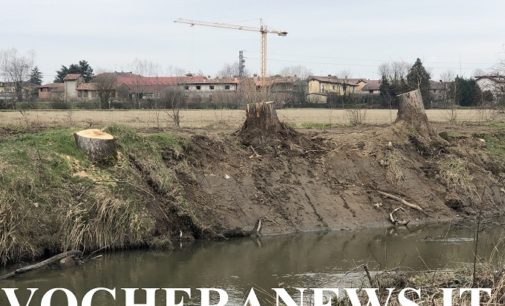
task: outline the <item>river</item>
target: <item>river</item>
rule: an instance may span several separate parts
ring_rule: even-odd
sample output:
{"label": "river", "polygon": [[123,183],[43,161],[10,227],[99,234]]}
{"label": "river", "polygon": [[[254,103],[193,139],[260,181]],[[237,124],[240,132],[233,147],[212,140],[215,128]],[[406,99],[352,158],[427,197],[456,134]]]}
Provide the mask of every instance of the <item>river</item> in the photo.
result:
{"label": "river", "polygon": [[[225,241],[204,241],[178,247],[173,251],[153,251],[141,250],[112,253],[74,268],[37,271],[1,283],[2,288],[10,287],[23,288],[36,287],[42,291],[57,287],[69,288],[78,296],[95,287],[123,288],[130,287],[154,288],[209,287],[226,289],[230,297],[230,305],[239,305],[251,287],[268,289],[276,287],[331,287],[358,286],[362,284],[363,268],[355,268],[366,263],[373,272],[396,268],[407,271],[418,271],[430,269],[449,269],[473,261],[474,247],[474,230],[469,226],[443,224],[414,227],[410,229],[372,229],[357,231],[344,231],[321,233],[304,233],[281,236],[268,236],[257,239],[244,239]],[[499,261],[505,249],[501,243],[505,233],[503,225],[487,225],[480,234],[478,253],[483,260]],[[93,305],[114,305],[109,298],[97,296]],[[0,305],[8,305],[2,293]],[[59,301],[56,305],[66,305]],[[56,301],[61,297],[55,296]]]}

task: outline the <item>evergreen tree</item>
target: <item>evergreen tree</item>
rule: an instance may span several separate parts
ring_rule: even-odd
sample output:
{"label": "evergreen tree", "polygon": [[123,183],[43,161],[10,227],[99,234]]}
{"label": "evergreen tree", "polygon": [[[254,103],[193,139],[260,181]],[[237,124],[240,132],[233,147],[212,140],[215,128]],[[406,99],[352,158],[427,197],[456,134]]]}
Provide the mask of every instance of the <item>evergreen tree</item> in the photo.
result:
{"label": "evergreen tree", "polygon": [[455,94],[457,102],[462,106],[477,106],[481,101],[482,97],[482,93],[480,88],[477,83],[474,79],[465,79],[461,77],[457,77],[455,81],[456,92]]}
{"label": "evergreen tree", "polygon": [[64,78],[68,74],[80,74],[82,75],[85,82],[90,82],[93,78],[94,77],[93,70],[86,60],[82,60],[77,64],[72,64],[68,67],[64,65],[61,66],[60,70],[57,71],[57,75],[54,81],[54,82],[59,83],[63,83]]}
{"label": "evergreen tree", "polygon": [[430,94],[429,89],[430,91],[430,81],[431,77],[424,67],[420,59],[418,57],[414,65],[410,69],[407,75],[407,84],[410,90],[420,89],[423,100],[424,106],[427,108],[429,108],[431,100]]}
{"label": "evergreen tree", "polygon": [[381,79],[381,83],[379,89],[381,97],[382,96],[388,98],[390,97],[390,94],[391,86],[386,76],[384,75],[382,75]]}
{"label": "evergreen tree", "polygon": [[82,60],[80,61],[79,62],[79,70],[83,77],[85,81],[86,82],[90,82],[94,77],[93,69],[91,67],[86,60]]}
{"label": "evergreen tree", "polygon": [[65,77],[68,73],[68,68],[66,66],[62,65],[60,69],[61,70],[56,71],[57,74],[54,80],[55,83],[63,83],[64,76]]}
{"label": "evergreen tree", "polygon": [[31,70],[29,82],[32,84],[39,85],[43,84],[42,83],[42,74],[39,70],[37,66],[36,66]]}

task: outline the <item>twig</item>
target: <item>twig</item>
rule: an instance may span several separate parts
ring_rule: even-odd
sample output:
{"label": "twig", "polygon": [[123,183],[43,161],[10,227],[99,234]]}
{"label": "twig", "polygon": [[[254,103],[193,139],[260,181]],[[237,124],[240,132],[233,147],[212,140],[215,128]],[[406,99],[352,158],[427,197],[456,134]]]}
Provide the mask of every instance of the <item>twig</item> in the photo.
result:
{"label": "twig", "polygon": [[419,206],[415,204],[409,202],[405,200],[404,199],[394,195],[378,190],[377,191],[377,192],[386,197],[390,198],[399,202],[406,206],[419,211],[425,214],[426,214],[424,210]]}
{"label": "twig", "polygon": [[473,273],[472,286],[475,287],[477,282],[477,268],[478,254],[479,234],[481,225],[482,217],[482,209],[480,209],[477,218],[477,222],[474,237],[474,248],[473,269]]}
{"label": "twig", "polygon": [[108,248],[108,246],[103,246],[105,247],[102,247],[92,252],[88,255],[86,259],[92,259],[96,257],[100,256],[102,255],[94,256],[98,253]]}
{"label": "twig", "polygon": [[371,276],[367,265],[365,264],[364,263],[363,267],[365,271],[367,277],[369,281],[371,287],[374,287],[373,281]]}
{"label": "twig", "polygon": [[252,145],[251,144],[250,148],[253,153],[254,154],[249,157],[250,159],[255,158],[260,158],[261,156],[261,155],[257,153]]}

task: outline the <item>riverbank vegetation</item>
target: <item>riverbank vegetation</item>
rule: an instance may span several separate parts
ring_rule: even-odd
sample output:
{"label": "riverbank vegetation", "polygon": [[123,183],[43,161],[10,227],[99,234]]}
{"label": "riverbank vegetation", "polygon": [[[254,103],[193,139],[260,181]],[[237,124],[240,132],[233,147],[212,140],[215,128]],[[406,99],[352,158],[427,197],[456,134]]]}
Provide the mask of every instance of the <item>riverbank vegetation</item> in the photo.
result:
{"label": "riverbank vegetation", "polygon": [[[58,252],[65,249],[79,249],[90,251],[100,248],[114,249],[141,246],[154,241],[152,238],[155,225],[153,214],[149,212],[150,192],[145,190],[143,179],[130,163],[129,156],[135,156],[153,167],[161,161],[162,148],[177,148],[181,146],[180,140],[165,133],[140,136],[131,129],[113,126],[108,129],[117,136],[120,151],[116,161],[102,165],[93,165],[75,145],[72,134],[75,129],[60,129],[37,132],[26,132],[3,136],[0,145],[0,180],[2,187],[0,194],[0,223],[2,227],[0,234],[0,261],[4,264],[25,259],[29,260]],[[162,186],[170,187],[169,177],[159,177]]]}

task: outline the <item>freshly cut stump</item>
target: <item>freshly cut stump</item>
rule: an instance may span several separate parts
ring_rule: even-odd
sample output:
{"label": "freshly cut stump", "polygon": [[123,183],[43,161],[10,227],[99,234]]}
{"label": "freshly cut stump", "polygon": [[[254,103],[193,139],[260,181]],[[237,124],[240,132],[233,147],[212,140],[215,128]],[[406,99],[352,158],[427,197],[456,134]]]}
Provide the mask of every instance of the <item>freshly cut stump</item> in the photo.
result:
{"label": "freshly cut stump", "polygon": [[279,121],[273,102],[259,102],[255,103],[247,104],[246,109],[246,119],[239,133],[242,139],[242,142],[247,145],[256,145],[261,146],[269,143],[273,140],[279,140],[290,136],[290,135],[294,136],[297,133]]}
{"label": "freshly cut stump", "polygon": [[116,157],[116,146],[115,139],[113,136],[98,129],[87,129],[74,133],[74,137],[76,142],[77,147],[84,151],[90,158],[95,161],[100,161],[112,157]]}
{"label": "freshly cut stump", "polygon": [[247,104],[246,109],[246,119],[242,127],[242,131],[255,131],[261,133],[275,133],[283,129],[284,127],[278,118],[273,102],[259,102],[255,103]]}
{"label": "freshly cut stump", "polygon": [[399,108],[397,116],[395,123],[405,124],[409,127],[413,128],[421,135],[427,137],[431,136],[435,134],[429,123],[425,110],[421,93],[419,89],[415,90],[398,95],[399,99]]}

